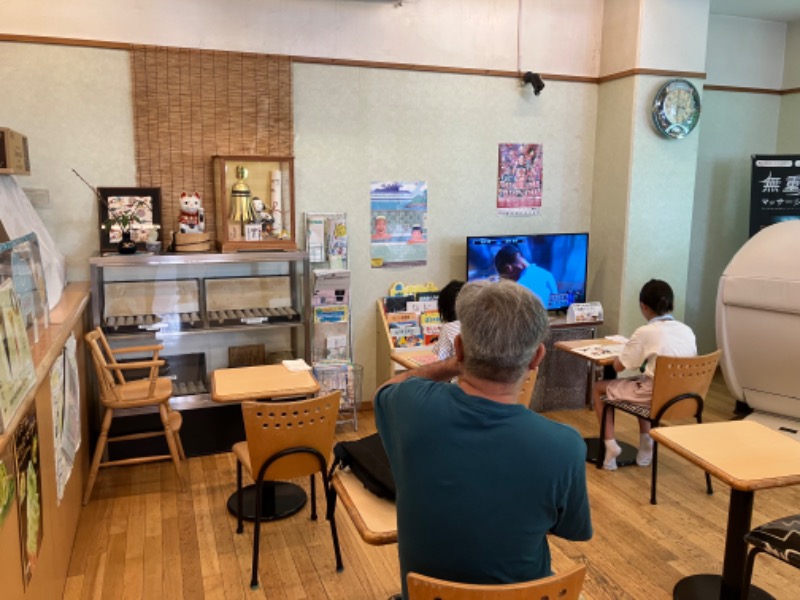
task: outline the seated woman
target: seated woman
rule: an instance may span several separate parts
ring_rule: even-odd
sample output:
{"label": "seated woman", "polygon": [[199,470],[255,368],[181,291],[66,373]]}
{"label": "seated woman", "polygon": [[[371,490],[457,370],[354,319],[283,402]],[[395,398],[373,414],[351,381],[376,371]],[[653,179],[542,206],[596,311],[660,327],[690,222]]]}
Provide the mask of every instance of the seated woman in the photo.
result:
{"label": "seated woman", "polygon": [[[667,282],[653,279],[647,282],[640,291],[640,311],[648,323],[637,329],[614,362],[614,369],[618,372],[628,369],[638,369],[643,373],[634,377],[597,381],[593,388],[593,399],[598,421],[602,421],[604,404],[601,397],[647,405],[651,402],[656,356],[692,357],[697,355],[695,336],[691,328],[672,317],[674,294]],[[614,428],[613,413],[609,412],[606,419],[605,436],[605,454],[603,469],[616,470],[617,466],[616,459],[622,451],[614,438]],[[653,441],[649,434],[650,422],[639,418],[640,442],[636,461],[639,466],[648,466],[652,460]]]}
{"label": "seated woman", "polygon": [[436,354],[439,360],[443,360],[454,356],[454,342],[455,338],[460,332],[460,324],[456,312],[456,299],[461,289],[464,285],[464,281],[452,280],[441,290],[438,299],[438,307],[442,324],[438,339],[433,346],[433,353]]}

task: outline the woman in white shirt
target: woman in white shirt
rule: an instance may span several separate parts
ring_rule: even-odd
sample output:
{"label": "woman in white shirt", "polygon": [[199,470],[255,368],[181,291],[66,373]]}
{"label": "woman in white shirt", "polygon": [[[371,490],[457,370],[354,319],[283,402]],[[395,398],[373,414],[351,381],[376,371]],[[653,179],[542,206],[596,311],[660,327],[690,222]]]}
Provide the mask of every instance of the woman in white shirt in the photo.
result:
{"label": "woman in white shirt", "polygon": [[[616,359],[613,366],[617,372],[634,369],[640,370],[641,374],[633,377],[598,381],[593,388],[593,399],[598,421],[602,419],[604,405],[601,399],[604,395],[611,399],[649,405],[651,401],[656,356],[692,357],[697,355],[695,336],[691,328],[672,317],[674,294],[668,283],[654,279],[647,282],[640,291],[640,309],[648,324],[637,329]],[[617,469],[616,459],[622,450],[614,438],[614,426],[613,415],[609,412],[606,420],[604,469],[613,470]],[[648,466],[652,459],[653,441],[649,434],[650,422],[639,418],[640,442],[636,461],[639,466]]]}

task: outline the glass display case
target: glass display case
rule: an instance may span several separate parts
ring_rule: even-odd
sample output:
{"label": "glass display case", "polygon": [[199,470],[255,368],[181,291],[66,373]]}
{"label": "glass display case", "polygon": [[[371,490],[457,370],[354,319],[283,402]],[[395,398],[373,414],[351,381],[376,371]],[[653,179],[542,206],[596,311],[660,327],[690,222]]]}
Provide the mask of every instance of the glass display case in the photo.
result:
{"label": "glass display case", "polygon": [[182,410],[215,407],[209,392],[210,373],[215,369],[275,362],[288,358],[302,358],[310,363],[310,306],[309,263],[307,253],[298,251],[150,255],[146,254],[97,256],[90,259],[92,291],[92,326],[102,326],[113,348],[157,342],[163,344],[164,374],[173,380],[173,407]]}

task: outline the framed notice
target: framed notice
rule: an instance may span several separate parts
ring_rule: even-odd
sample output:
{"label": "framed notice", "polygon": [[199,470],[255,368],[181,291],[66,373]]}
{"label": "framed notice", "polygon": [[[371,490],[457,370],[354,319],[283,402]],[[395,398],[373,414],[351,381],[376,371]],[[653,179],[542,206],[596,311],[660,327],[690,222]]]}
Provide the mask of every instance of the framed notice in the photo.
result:
{"label": "framed notice", "polygon": [[752,155],[752,162],[750,229],[749,233],[751,237],[765,227],[783,221],[800,219],[800,155]]}

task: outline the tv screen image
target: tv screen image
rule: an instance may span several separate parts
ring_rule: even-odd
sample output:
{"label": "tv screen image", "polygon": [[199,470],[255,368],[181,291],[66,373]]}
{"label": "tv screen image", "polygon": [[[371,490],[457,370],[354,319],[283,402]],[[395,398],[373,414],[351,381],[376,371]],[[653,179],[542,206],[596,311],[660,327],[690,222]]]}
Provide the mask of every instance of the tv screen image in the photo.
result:
{"label": "tv screen image", "polygon": [[585,302],[588,258],[588,233],[490,236],[471,236],[467,238],[467,281],[483,280],[498,281],[501,277],[517,281],[537,295],[548,310],[565,310],[573,303]]}

